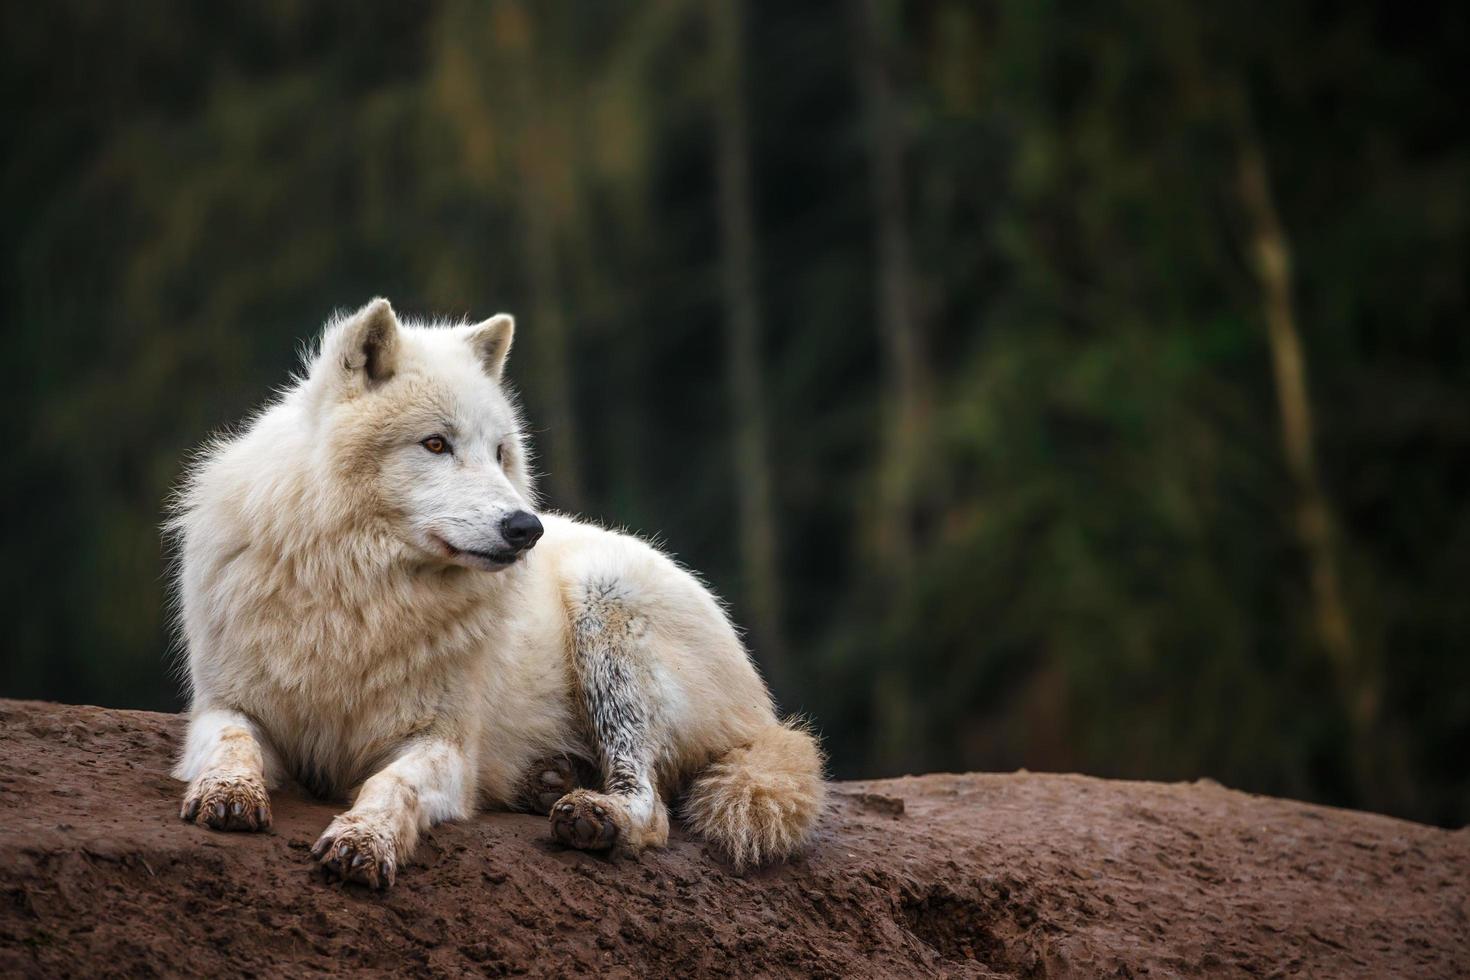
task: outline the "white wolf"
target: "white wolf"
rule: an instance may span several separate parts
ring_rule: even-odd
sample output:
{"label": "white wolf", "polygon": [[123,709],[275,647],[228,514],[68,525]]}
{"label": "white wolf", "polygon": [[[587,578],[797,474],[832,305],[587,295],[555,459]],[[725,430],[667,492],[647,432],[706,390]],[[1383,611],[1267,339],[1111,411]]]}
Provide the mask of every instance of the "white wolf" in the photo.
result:
{"label": "white wolf", "polygon": [[821,752],[806,729],[777,719],[770,696],[718,601],[674,561],[638,539],[549,513],[536,516],[525,434],[516,406],[500,381],[514,329],[506,314],[464,327],[400,324],[388,301],[381,299],[329,324],[302,377],[242,431],[209,445],[191,470],[169,526],[180,544],[178,587],[193,695],[188,736],[174,775],[188,783],[181,817],[220,830],[262,830],[271,824],[268,790],[289,775],[324,796],[353,799],[312,849],[330,873],[378,887],[390,885],[426,826],[467,816],[476,805],[550,813],[552,835],[570,847],[633,851],[666,843],[668,801],[684,797],[684,819],[740,865],[788,856],[809,838],[824,801]]}

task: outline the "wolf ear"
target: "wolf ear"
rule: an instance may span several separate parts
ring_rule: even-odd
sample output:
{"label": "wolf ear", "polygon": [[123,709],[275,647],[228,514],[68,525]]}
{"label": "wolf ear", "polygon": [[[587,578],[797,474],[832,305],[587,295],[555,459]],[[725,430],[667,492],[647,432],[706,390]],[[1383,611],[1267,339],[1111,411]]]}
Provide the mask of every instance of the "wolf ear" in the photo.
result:
{"label": "wolf ear", "polygon": [[514,317],[501,312],[482,322],[468,327],[467,339],[486,373],[494,380],[500,380],[514,335]]}
{"label": "wolf ear", "polygon": [[368,387],[388,380],[396,369],[399,350],[399,325],[389,300],[379,297],[374,299],[355,313],[329,329],[323,341],[323,361],[351,377],[361,376]]}

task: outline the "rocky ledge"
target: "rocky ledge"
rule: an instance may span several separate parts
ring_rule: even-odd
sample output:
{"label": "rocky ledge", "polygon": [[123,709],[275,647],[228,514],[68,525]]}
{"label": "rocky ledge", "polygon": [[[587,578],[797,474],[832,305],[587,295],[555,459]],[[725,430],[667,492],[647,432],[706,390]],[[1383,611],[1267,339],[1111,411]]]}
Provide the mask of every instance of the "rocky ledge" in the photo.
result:
{"label": "rocky ledge", "polygon": [[793,976],[1135,977],[1139,976],[1470,977],[1470,835],[1367,814],[1248,795],[1209,783],[1159,784],[1028,773],[939,775],[833,785],[834,805],[811,852],[792,863],[738,875],[676,828],[669,849],[634,860],[609,860],[555,846],[542,818],[494,813],[432,831],[391,892],[375,893],[322,880],[306,853],[337,807],[289,790],[276,795],[271,833],[224,835],[181,823],[177,816],[180,787],[166,774],[183,726],[174,715],[0,700],[0,976],[291,976],[337,972],[422,975]]}

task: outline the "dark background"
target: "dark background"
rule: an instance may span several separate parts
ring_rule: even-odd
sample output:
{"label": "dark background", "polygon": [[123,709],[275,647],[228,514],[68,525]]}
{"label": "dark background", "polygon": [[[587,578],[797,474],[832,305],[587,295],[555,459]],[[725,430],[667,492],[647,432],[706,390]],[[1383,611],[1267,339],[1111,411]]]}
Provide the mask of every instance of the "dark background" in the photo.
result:
{"label": "dark background", "polygon": [[1470,341],[1466,297],[1470,156],[1460,75],[1467,53],[1466,4],[1121,2],[585,3],[58,3],[6,4],[0,18],[5,124],[1,277],[6,369],[1,694],[176,710],[160,519],[189,449],[268,398],[328,314],[383,293],[406,315],[519,315],[512,374],[532,415],[549,502],[655,536],[725,594],[785,707],[815,717],[838,775],[1024,766],[1156,779],[1196,778],[1458,826],[1470,818]]}

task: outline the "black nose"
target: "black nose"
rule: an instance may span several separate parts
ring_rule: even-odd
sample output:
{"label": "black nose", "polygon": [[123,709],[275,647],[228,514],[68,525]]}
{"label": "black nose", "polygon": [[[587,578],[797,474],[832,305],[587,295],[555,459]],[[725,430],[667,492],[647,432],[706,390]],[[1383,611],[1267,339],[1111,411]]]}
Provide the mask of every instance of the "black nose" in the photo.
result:
{"label": "black nose", "polygon": [[518,551],[524,551],[534,546],[544,532],[543,525],[535,515],[525,511],[516,511],[504,518],[500,525],[500,531],[507,545]]}

